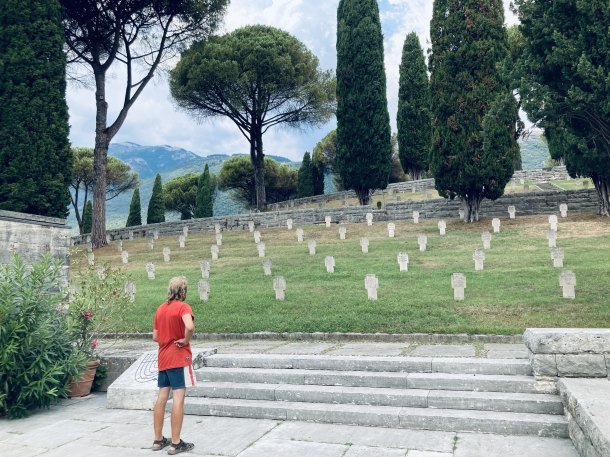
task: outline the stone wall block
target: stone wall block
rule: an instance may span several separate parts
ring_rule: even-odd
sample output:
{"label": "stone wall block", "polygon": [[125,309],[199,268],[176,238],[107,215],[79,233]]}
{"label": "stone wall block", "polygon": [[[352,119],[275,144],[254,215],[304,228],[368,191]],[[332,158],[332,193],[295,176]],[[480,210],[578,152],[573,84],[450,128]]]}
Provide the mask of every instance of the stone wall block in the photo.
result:
{"label": "stone wall block", "polygon": [[586,378],[595,377],[606,377],[608,373],[607,374],[606,362],[603,354],[557,354],[556,356],[558,376],[563,377],[582,377]]}
{"label": "stone wall block", "polygon": [[558,377],[558,370],[556,358],[555,354],[534,354],[530,351],[528,355],[531,364],[534,376],[538,378],[541,377]]}

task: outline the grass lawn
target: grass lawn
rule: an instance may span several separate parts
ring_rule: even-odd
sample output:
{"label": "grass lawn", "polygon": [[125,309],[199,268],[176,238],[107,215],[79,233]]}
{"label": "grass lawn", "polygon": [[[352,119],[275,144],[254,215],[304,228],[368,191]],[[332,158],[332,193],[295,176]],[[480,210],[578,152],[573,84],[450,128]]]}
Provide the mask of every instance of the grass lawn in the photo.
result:
{"label": "grass lawn", "polygon": [[[455,219],[447,222],[447,236],[439,236],[435,220],[425,220],[418,225],[405,221],[396,222],[396,238],[388,239],[386,223],[364,224],[347,224],[347,240],[340,242],[336,223],[328,229],[323,225],[304,226],[305,242],[297,243],[294,229],[261,229],[262,239],[266,245],[266,256],[273,260],[273,277],[283,275],[287,281],[286,301],[275,301],[271,277],[265,277],[252,234],[248,232],[224,232],[219,261],[211,261],[210,246],[215,242],[213,233],[190,234],[184,249],[179,249],[177,236],[158,239],[153,250],[148,252],[145,239],[123,242],[129,253],[129,264],[123,267],[137,284],[137,298],[119,331],[150,331],[155,310],[165,297],[169,278],[178,275],[187,276],[190,288],[187,300],[195,311],[197,332],[240,332],[273,331],[397,333],[426,332],[484,334],[518,334],[528,327],[610,327],[610,221],[596,216],[571,215],[559,221],[558,246],[565,250],[564,267],[577,273],[576,300],[563,300],[558,278],[560,270],[553,268],[546,237],[548,216],[524,217],[514,220],[502,219],[501,233],[493,234],[491,249],[486,251],[485,271],[475,273],[472,255],[475,248],[482,247],[481,234],[484,230],[492,231],[490,218],[467,226]],[[200,278],[199,260],[210,259],[210,300],[204,303],[199,300],[197,285]],[[465,272],[467,284],[464,302],[454,302],[449,276],[455,272]],[[95,251],[96,261],[121,266],[121,255],[113,245]],[[378,301],[369,301],[364,286],[365,274],[376,274],[379,279]],[[86,266],[86,254],[81,246],[72,252],[72,273]],[[396,257],[401,250],[409,254],[409,271],[400,274]],[[324,257],[332,254],[336,261],[335,274],[325,273]],[[419,253],[416,236],[420,233],[428,234],[428,250]],[[147,280],[145,265],[149,260],[156,264],[156,280]],[[359,242],[361,236],[369,236],[369,254],[362,254]],[[172,253],[171,263],[163,263],[162,246],[170,246]],[[307,239],[317,240],[317,253],[313,257],[308,254]]]}
{"label": "grass lawn", "polygon": [[561,180],[554,180],[550,182],[562,189],[567,190],[575,190],[584,189],[583,182],[588,181],[589,183],[589,188],[593,189],[594,187],[592,182],[588,177],[583,179]]}

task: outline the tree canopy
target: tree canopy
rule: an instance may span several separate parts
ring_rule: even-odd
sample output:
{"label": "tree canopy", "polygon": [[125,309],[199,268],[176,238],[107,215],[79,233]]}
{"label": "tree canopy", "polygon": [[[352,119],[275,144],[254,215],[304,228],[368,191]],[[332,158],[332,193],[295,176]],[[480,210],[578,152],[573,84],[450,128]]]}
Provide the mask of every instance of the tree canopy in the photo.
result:
{"label": "tree canopy", "polygon": [[549,0],[516,0],[520,22],[519,31],[523,34],[519,89],[523,99],[523,106],[531,120],[544,128],[552,155],[556,158],[563,158],[571,176],[590,176],[598,193],[601,215],[610,216],[610,102],[610,36],[607,29],[610,19],[610,6],[608,2],[567,0],[556,2]]}
{"label": "tree canopy", "polygon": [[371,190],[387,188],[391,165],[391,134],[387,101],[383,40],[377,0],[341,0],[338,7],[337,18],[337,137],[336,168],[340,175],[345,189],[353,189],[357,194],[360,204],[369,204]]}
{"label": "tree canopy", "polygon": [[286,32],[269,26],[257,25],[243,27],[221,37],[214,37],[194,45],[182,55],[181,60],[170,74],[170,87],[172,95],[179,107],[199,118],[207,118],[221,116],[229,118],[250,144],[250,158],[255,174],[257,208],[262,209],[269,199],[266,194],[263,136],[269,129],[277,125],[298,128],[323,124],[333,115],[335,103],[335,81],[330,71],[321,71],[318,67],[318,59],[297,39]]}
{"label": "tree canopy", "polygon": [[[64,32],[69,63],[73,63],[71,77],[78,79],[93,75],[96,110],[94,172],[95,176],[92,239],[94,246],[99,247],[106,244],[105,230],[106,224],[105,196],[106,192],[106,170],[104,166],[110,142],[122,126],[130,109],[160,67],[194,40],[205,40],[218,28],[229,0],[115,0],[109,1],[87,0],[60,0],[63,13]],[[108,102],[106,98],[106,75],[110,68],[118,64],[125,68],[124,95],[115,120],[108,121]],[[84,77],[81,70],[87,73]]]}
{"label": "tree canopy", "polygon": [[69,131],[68,110],[65,98],[65,76],[66,60],[63,50],[64,43],[59,5],[56,0],[4,0],[0,8],[0,209],[29,213],[53,217],[65,218],[70,199],[68,189],[71,177],[72,163],[68,138]]}
{"label": "tree canopy", "polygon": [[[224,162],[219,177],[219,187],[222,189],[232,189],[232,198],[250,207],[256,207],[256,193],[254,175],[254,169],[250,160],[247,156],[238,156],[230,159]],[[265,159],[266,181],[266,191],[268,202],[273,203],[287,200],[296,196],[297,192],[298,172],[296,169],[281,164],[267,157]]]}
{"label": "tree canopy", "polygon": [[216,179],[212,180],[210,173],[208,164],[206,164],[203,172],[198,180],[196,203],[194,215],[195,218],[209,217],[213,217],[213,209],[214,195],[216,184]]}
{"label": "tree canopy", "polygon": [[506,60],[508,53],[508,41],[504,21],[504,11],[502,0],[435,0],[431,25],[432,51],[430,55],[431,87],[433,122],[433,133],[430,160],[430,169],[434,176],[436,188],[444,198],[460,198],[465,210],[465,221],[470,222],[478,220],[481,201],[485,198],[496,199],[503,194],[505,186],[513,175],[515,156],[519,153],[515,135],[517,108],[508,83],[500,73],[501,64]]}
{"label": "tree canopy", "polygon": [[147,212],[147,224],[151,224],[165,222],[165,202],[162,181],[160,174],[156,174],[151,197],[149,201]]}
{"label": "tree canopy", "polygon": [[142,225],[141,210],[141,202],[139,188],[135,188],[130,204],[130,205],[128,218],[126,222],[126,227],[138,226]]}
{"label": "tree canopy", "polygon": [[199,176],[193,172],[185,175],[173,178],[163,185],[163,194],[165,210],[179,213],[181,220],[188,220],[194,217],[196,205]]}
{"label": "tree canopy", "polygon": [[298,198],[313,196],[315,191],[314,186],[314,174],[315,170],[313,169],[310,154],[308,151],[304,155],[302,163],[300,168],[298,171],[298,190],[297,194]]}

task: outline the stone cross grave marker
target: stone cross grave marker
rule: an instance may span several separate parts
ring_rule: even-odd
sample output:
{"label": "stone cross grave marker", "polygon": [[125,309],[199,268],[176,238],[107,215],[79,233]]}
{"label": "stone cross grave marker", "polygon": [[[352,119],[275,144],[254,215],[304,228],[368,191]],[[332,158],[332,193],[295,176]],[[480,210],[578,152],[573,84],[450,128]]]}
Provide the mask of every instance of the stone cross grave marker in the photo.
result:
{"label": "stone cross grave marker", "polygon": [[552,248],[551,251],[551,257],[553,261],[553,266],[556,268],[563,268],[564,254],[564,253],[563,249],[559,248]]}
{"label": "stone cross grave marker", "polygon": [[513,180],[511,180],[511,189],[512,193],[516,192],[516,182]]}
{"label": "stone cross grave marker", "polygon": [[258,254],[260,258],[264,258],[265,256],[265,244],[264,242],[260,242],[255,246],[257,246]]}
{"label": "stone cross grave marker", "polygon": [[409,259],[408,254],[404,252],[400,252],[397,257],[397,261],[399,265],[399,271],[402,272],[406,272],[408,271],[408,267]]}
{"label": "stone cross grave marker", "polygon": [[464,220],[465,216],[465,211],[463,209],[459,209],[458,211],[459,217],[460,220]]}
{"label": "stone cross grave marker", "polygon": [[270,259],[266,258],[267,259],[264,259],[262,263],[265,277],[266,276],[271,276],[272,274],[272,262]]}
{"label": "stone cross grave marker", "polygon": [[297,240],[299,243],[303,242],[304,232],[302,228],[299,228],[296,230]]}
{"label": "stone cross grave marker", "polygon": [[179,235],[179,246],[180,248],[184,248],[185,246],[185,239],[184,235]]}
{"label": "stone cross grave marker", "polygon": [[123,241],[120,239],[116,242],[117,249],[120,253],[123,249]]}
{"label": "stone cross grave marker", "polygon": [[159,232],[158,230],[154,230],[153,233],[154,240],[158,240],[159,236]]}
{"label": "stone cross grave marker", "polygon": [[129,255],[127,250],[125,250],[121,252],[122,263],[124,264],[128,264]]}
{"label": "stone cross grave marker", "polygon": [[420,215],[419,211],[413,211],[412,215],[413,219],[413,222],[416,224],[420,223],[419,222]]}
{"label": "stone cross grave marker", "polygon": [[419,250],[422,252],[426,251],[427,245],[427,235],[423,234],[419,234],[421,235],[418,235],[418,240]]}
{"label": "stone cross grave marker", "polygon": [[98,278],[101,280],[105,280],[107,276],[107,272],[105,267],[103,266],[98,266],[97,271]]}
{"label": "stone cross grave marker", "polygon": [[135,302],[136,294],[136,287],[135,283],[131,282],[126,282],[124,287],[124,291],[127,296],[128,294],[129,300],[131,303]]}
{"label": "stone cross grave marker", "polygon": [[134,232],[130,230],[128,233],[128,237],[130,241],[133,241],[134,237]]}
{"label": "stone cross grave marker", "polygon": [[576,276],[574,272],[570,270],[566,270],[561,272],[559,280],[560,285],[563,289],[563,298],[571,299],[575,299]]}
{"label": "stone cross grave marker", "polygon": [[442,220],[441,219],[438,223],[438,227],[439,231],[442,236],[446,235],[446,221]]}
{"label": "stone cross grave marker", "polygon": [[217,233],[215,236],[217,246],[221,246],[222,244],[222,237],[223,239],[222,233]]}
{"label": "stone cross grave marker", "polygon": [[148,262],[146,265],[146,270],[148,279],[150,280],[154,280],[155,278],[155,266],[152,262]]}
{"label": "stone cross grave marker", "polygon": [[550,225],[550,229],[556,231],[558,230],[558,219],[556,215],[550,215],[548,219]]}
{"label": "stone cross grave marker", "polygon": [[391,222],[387,224],[388,235],[390,239],[395,237],[395,223]]}
{"label": "stone cross grave marker", "polygon": [[588,189],[589,187],[589,181],[587,180],[583,180],[582,183],[584,189]]}
{"label": "stone cross grave marker", "polygon": [[249,221],[248,224],[248,228],[250,233],[253,233],[254,231],[254,225],[255,227],[254,221]]}
{"label": "stone cross grave marker", "polygon": [[164,262],[170,262],[171,249],[167,246],[163,248],[163,252]]}
{"label": "stone cross grave marker", "polygon": [[189,231],[189,227],[187,226],[183,226],[183,234],[186,240],[187,236],[188,238]]}
{"label": "stone cross grave marker", "polygon": [[372,226],[373,224],[373,214],[371,213],[367,213],[366,216],[366,221],[368,226]]}
{"label": "stone cross grave marker", "polygon": [[106,238],[106,244],[110,244],[111,240],[111,237],[107,232],[105,236]]}
{"label": "stone cross grave marker", "polygon": [[261,242],[261,235],[260,231],[257,230],[253,232],[253,233],[255,244],[257,244]]}
{"label": "stone cross grave marker", "polygon": [[95,260],[95,256],[93,252],[91,252],[87,254],[88,264],[90,266],[94,266]]}
{"label": "stone cross grave marker", "polygon": [[199,296],[200,300],[205,302],[209,299],[210,287],[208,280],[204,279],[200,279],[198,286]]}
{"label": "stone cross grave marker", "polygon": [[221,227],[219,223],[215,223],[214,225],[215,233],[217,234],[221,233]]}
{"label": "stone cross grave marker", "polygon": [[377,300],[378,296],[377,297],[377,292],[379,284],[378,279],[375,274],[367,274],[365,278],[365,287],[367,291],[369,301],[370,300]]}
{"label": "stone cross grave marker", "polygon": [[214,260],[218,260],[219,256],[219,247],[216,245],[212,245],[210,249],[213,261]]}
{"label": "stone cross grave marker", "polygon": [[366,237],[362,237],[360,240],[360,244],[362,252],[363,253],[368,253],[369,251],[369,239]]}
{"label": "stone cross grave marker", "polygon": [[316,251],[316,246],[317,244],[315,240],[309,240],[308,243],[309,254],[311,255],[315,255]]}
{"label": "stone cross grave marker", "polygon": [[326,228],[330,228],[332,220],[331,216],[326,216],[325,218],[325,222]]}
{"label": "stone cross grave marker", "polygon": [[333,256],[326,256],[325,259],[325,266],[328,274],[329,273],[334,273],[335,264],[335,260]]}
{"label": "stone cross grave marker", "polygon": [[202,260],[201,262],[200,260],[200,269],[202,277],[202,279],[206,279],[209,278],[210,272],[210,262],[206,260]]}
{"label": "stone cross grave marker", "polygon": [[549,248],[554,248],[556,247],[557,237],[557,233],[556,231],[551,229],[547,232],[547,236],[548,244]]}
{"label": "stone cross grave marker", "polygon": [[510,220],[511,219],[515,219],[516,215],[516,208],[514,205],[510,205],[509,207],[508,205],[508,210]]}
{"label": "stone cross grave marker", "polygon": [[559,206],[561,217],[566,219],[568,210],[568,206],[566,203],[563,203]]}
{"label": "stone cross grave marker", "polygon": [[273,283],[273,287],[275,292],[276,300],[284,300],[285,298],[286,284],[285,278],[281,276],[279,276],[274,278]]}
{"label": "stone cross grave marker", "polygon": [[149,250],[153,250],[154,248],[154,239],[152,236],[147,238],[147,249]]}
{"label": "stone cross grave marker", "polygon": [[491,241],[492,237],[490,232],[486,231],[482,233],[481,237],[483,244],[483,248],[486,249],[490,249],[491,247]]}
{"label": "stone cross grave marker", "polygon": [[93,246],[91,241],[87,242],[87,244],[86,249],[88,253],[93,252]]}
{"label": "stone cross grave marker", "polygon": [[287,223],[287,228],[288,230],[292,230],[293,226],[293,219],[289,218],[288,220],[287,218],[286,225]]}
{"label": "stone cross grave marker", "polygon": [[483,271],[484,269],[484,265],[485,255],[484,251],[480,249],[476,249],[473,254],[473,259],[475,262],[475,271]]}
{"label": "stone cross grave marker", "polygon": [[464,274],[460,273],[453,273],[451,277],[451,285],[453,289],[454,293],[454,300],[459,301],[464,300],[464,291],[466,287],[466,278]]}
{"label": "stone cross grave marker", "polygon": [[494,233],[499,233],[500,231],[501,224],[501,220],[498,218],[493,218],[492,221],[492,225]]}
{"label": "stone cross grave marker", "polygon": [[394,189],[392,188],[388,188],[387,192],[388,196],[393,196],[394,194]]}
{"label": "stone cross grave marker", "polygon": [[346,238],[346,236],[347,230],[345,226],[340,226],[339,229],[339,234],[340,240],[345,240]]}

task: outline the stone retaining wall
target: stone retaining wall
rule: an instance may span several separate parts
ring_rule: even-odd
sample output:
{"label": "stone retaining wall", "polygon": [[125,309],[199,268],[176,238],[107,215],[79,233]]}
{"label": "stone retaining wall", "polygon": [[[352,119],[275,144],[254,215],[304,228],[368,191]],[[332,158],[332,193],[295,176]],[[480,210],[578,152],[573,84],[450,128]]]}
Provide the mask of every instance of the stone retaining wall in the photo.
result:
{"label": "stone retaining wall", "polygon": [[67,224],[67,220],[54,218],[0,210],[0,264],[6,264],[11,262],[14,254],[18,253],[28,265],[37,261],[46,252],[50,252],[54,257],[59,259],[64,267],[64,274],[67,279],[70,261],[69,256],[71,229]]}
{"label": "stone retaining wall", "polygon": [[[112,240],[129,239],[129,232],[133,231],[134,237],[144,237],[155,230],[161,235],[180,235],[184,226],[188,227],[190,232],[212,232],[216,223],[220,224],[223,230],[247,230],[249,221],[254,221],[257,227],[263,228],[276,227],[286,227],[286,220],[292,218],[295,226],[324,223],[325,217],[329,215],[334,223],[365,223],[366,213],[372,213],[376,222],[403,220],[411,220],[413,210],[420,211],[420,219],[458,218],[459,202],[442,199],[420,201],[407,201],[387,203],[385,209],[380,210],[374,209],[370,206],[351,206],[336,208],[297,209],[216,217],[164,223],[110,230],[108,232]],[[517,216],[541,214],[551,214],[558,213],[560,203],[568,203],[569,213],[594,213],[598,210],[597,195],[594,189],[585,190],[542,192],[508,194],[495,201],[484,200],[481,209],[481,217],[508,217],[507,207],[515,204]],[[85,237],[78,236],[73,239],[75,244],[85,243]]]}

